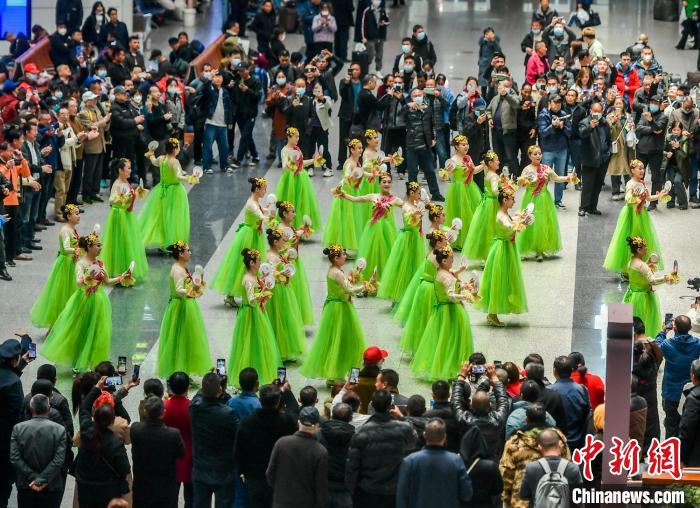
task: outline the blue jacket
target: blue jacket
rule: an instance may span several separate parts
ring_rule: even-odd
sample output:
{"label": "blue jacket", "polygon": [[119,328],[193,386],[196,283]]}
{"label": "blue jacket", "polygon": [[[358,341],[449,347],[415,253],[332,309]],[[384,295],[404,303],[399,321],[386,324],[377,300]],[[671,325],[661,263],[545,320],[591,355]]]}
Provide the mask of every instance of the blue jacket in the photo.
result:
{"label": "blue jacket", "polygon": [[555,391],[561,395],[565,413],[567,432],[566,430],[567,441],[576,443],[583,440],[586,433],[586,423],[591,407],[588,392],[586,388],[570,379],[560,379],[546,388]]}
{"label": "blue jacket", "polygon": [[239,420],[242,420],[257,409],[261,408],[261,404],[255,393],[251,392],[243,391],[239,396],[230,398],[227,404],[234,410]]}
{"label": "blue jacket", "polygon": [[550,152],[566,150],[568,145],[568,139],[571,134],[571,119],[565,120],[563,128],[556,128],[552,127],[552,119],[555,117],[561,117],[567,114],[562,110],[555,114],[551,112],[548,108],[544,108],[539,113],[537,121],[537,127],[540,145],[543,152]]}
{"label": "blue jacket", "polygon": [[[54,170],[58,169],[59,152],[61,147],[65,144],[65,140],[64,136],[58,136],[56,133],[56,124],[51,124],[51,127],[40,127],[37,139],[37,141],[42,149],[48,146],[52,148],[51,152],[47,155],[43,157],[46,163],[51,165]],[[49,135],[52,130],[53,134]]]}
{"label": "blue jacket", "polygon": [[396,508],[421,508],[429,506],[444,508],[458,508],[468,502],[473,495],[472,484],[463,461],[459,455],[448,451],[440,447],[429,445],[423,449],[404,458],[400,468],[397,489]]}
{"label": "blue jacket", "polygon": [[297,13],[302,22],[303,26],[304,40],[308,47],[309,44],[313,44],[313,33],[312,28],[313,18],[320,13],[320,5],[314,5],[309,1],[297,4]]}
{"label": "blue jacket", "polygon": [[690,381],[690,366],[692,361],[700,357],[700,339],[687,334],[677,334],[671,338],[667,338],[665,331],[662,331],[657,335],[656,340],[660,347],[666,361],[662,384],[662,399],[674,402],[680,401],[683,386]]}
{"label": "blue jacket", "polygon": [[[213,117],[218,101],[218,92],[212,84],[211,81],[207,81],[203,86],[203,93],[207,110],[207,119],[211,119]],[[234,109],[229,89],[222,85],[221,88],[223,95],[224,117],[226,121],[226,124],[234,124]]]}

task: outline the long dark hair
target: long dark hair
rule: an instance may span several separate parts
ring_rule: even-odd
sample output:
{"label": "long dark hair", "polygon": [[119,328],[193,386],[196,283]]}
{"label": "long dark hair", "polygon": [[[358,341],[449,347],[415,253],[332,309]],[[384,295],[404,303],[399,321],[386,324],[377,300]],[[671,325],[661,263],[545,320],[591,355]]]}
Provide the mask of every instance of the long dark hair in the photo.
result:
{"label": "long dark hair", "polygon": [[71,391],[71,400],[73,408],[73,414],[77,414],[84,398],[91,389],[96,385],[100,378],[100,376],[95,372],[89,371],[83,373],[74,379]]}

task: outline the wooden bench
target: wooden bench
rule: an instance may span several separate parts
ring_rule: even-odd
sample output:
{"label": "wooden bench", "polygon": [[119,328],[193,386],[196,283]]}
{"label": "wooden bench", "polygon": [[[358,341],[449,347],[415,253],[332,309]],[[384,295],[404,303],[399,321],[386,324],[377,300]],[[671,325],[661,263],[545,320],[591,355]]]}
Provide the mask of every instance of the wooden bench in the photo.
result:
{"label": "wooden bench", "polygon": [[30,63],[35,64],[40,71],[44,71],[53,72],[54,66],[50,54],[50,41],[48,37],[45,37],[36,44],[26,51],[15,60],[14,79],[17,79],[24,75],[24,66]]}

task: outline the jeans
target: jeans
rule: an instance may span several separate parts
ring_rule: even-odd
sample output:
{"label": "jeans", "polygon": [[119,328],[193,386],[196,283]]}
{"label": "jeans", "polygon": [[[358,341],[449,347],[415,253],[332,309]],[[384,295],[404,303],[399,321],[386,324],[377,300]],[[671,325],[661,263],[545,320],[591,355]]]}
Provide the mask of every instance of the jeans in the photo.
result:
{"label": "jeans", "polygon": [[249,118],[239,118],[237,120],[237,124],[239,127],[241,133],[241,137],[237,154],[236,160],[241,162],[249,151],[252,158],[257,158],[258,154],[253,137],[253,131],[255,124],[255,117]]}
{"label": "jeans", "polygon": [[193,146],[193,154],[195,163],[201,164],[203,155],[202,152],[203,139],[204,135],[204,127],[200,125],[195,125],[193,131],[194,135]]}
{"label": "jeans", "polygon": [[444,168],[447,160],[450,156],[450,147],[449,132],[446,133],[445,129],[437,129],[436,147],[435,145],[439,166],[440,168]]}
{"label": "jeans", "polygon": [[86,199],[98,196],[100,191],[100,182],[103,165],[103,153],[99,154],[84,154],[83,161],[83,178],[82,193],[83,199]]}
{"label": "jeans", "polygon": [[272,487],[267,482],[266,477],[257,478],[246,476],[246,486],[248,493],[248,508],[272,508]]}
{"label": "jeans", "polygon": [[348,49],[349,32],[350,28],[349,26],[338,26],[335,35],[335,52],[336,56],[342,60],[347,60],[348,53],[347,49]]}
{"label": "jeans", "polygon": [[689,192],[690,198],[694,199],[698,199],[698,161],[697,156],[691,154],[690,159],[690,163]]}
{"label": "jeans", "polygon": [[[649,154],[643,154],[637,153],[638,159],[646,165],[644,166],[648,166],[651,172],[652,188],[651,193],[655,194],[660,191],[663,185],[663,175],[661,171],[661,166],[663,158],[663,152],[656,152]],[[656,205],[656,203],[652,201],[652,205]]]}
{"label": "jeans", "polygon": [[417,149],[413,148],[407,148],[406,153],[406,161],[408,169],[408,180],[417,182],[418,168],[423,172],[427,181],[430,192],[433,199],[440,195],[434,164],[434,158],[430,148]]}
{"label": "jeans", "polygon": [[197,480],[193,480],[192,484],[193,488],[193,508],[211,508],[212,495],[215,498],[214,503],[214,508],[231,508],[235,500],[235,479],[222,484],[210,484]]}
{"label": "jeans", "polygon": [[581,139],[569,139],[569,148],[567,166],[567,171],[572,165],[577,174],[581,174]]}
{"label": "jeans", "polygon": [[[556,151],[543,151],[542,162],[543,163],[551,167],[558,176],[566,176],[566,171],[567,149]],[[555,183],[555,194],[554,199],[556,204],[561,204],[563,193],[564,183]]]}
{"label": "jeans", "polygon": [[19,254],[20,242],[20,233],[22,229],[20,214],[20,209],[19,205],[7,206],[6,204],[5,208],[5,212],[11,220],[5,224],[4,228],[5,248],[6,258],[12,260]]}
{"label": "jeans", "polygon": [[334,491],[328,490],[328,503],[327,508],[353,508],[353,502],[351,494],[347,491]]}
{"label": "jeans", "polygon": [[500,127],[494,127],[492,131],[493,150],[498,154],[502,167],[508,167],[511,174],[516,174],[518,166],[515,150],[516,150],[516,131],[504,132]]}
{"label": "jeans", "polygon": [[38,211],[36,219],[38,223],[43,223],[46,219],[46,211],[51,194],[51,191],[53,187],[54,177],[54,173],[44,173],[42,172],[40,176],[40,183],[42,186],[37,209]]}
{"label": "jeans", "polygon": [[674,437],[678,437],[681,417],[678,411],[679,401],[671,401],[662,399],[662,407],[665,413],[665,417],[663,422],[665,430],[666,438]]}
{"label": "jeans", "polygon": [[38,210],[38,206],[40,197],[40,191],[36,191],[26,188],[23,198],[20,204],[21,229],[20,236],[20,247],[29,248],[32,239],[34,239],[35,235],[34,227],[35,227]]}
{"label": "jeans", "polygon": [[228,146],[227,131],[227,127],[215,126],[207,123],[204,130],[203,153],[203,169],[207,170],[211,168],[213,156],[213,143],[216,142],[218,150],[220,170],[225,171],[227,166]]}
{"label": "jeans", "polygon": [[48,490],[46,489],[40,492],[36,492],[30,489],[18,489],[17,494],[17,503],[18,508],[60,508],[63,495],[63,490]]}
{"label": "jeans", "polygon": [[383,49],[384,41],[380,39],[375,40],[368,40],[365,45],[366,45],[368,55],[369,59],[368,64],[370,67],[373,60],[375,61],[376,70],[379,72],[382,68],[383,53]]}
{"label": "jeans", "polygon": [[604,166],[593,167],[587,166],[583,166],[582,171],[582,189],[580,201],[580,209],[589,212],[597,210],[598,201],[605,175],[605,171]]}
{"label": "jeans", "polygon": [[246,485],[238,475],[235,484],[235,499],[234,508],[247,508],[248,504],[248,494]]}

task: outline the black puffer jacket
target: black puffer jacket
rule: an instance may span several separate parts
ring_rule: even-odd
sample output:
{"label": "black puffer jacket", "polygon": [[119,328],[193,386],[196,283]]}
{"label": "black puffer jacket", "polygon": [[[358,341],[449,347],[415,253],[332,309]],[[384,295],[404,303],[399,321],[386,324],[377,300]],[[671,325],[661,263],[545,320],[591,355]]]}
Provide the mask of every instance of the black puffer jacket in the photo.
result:
{"label": "black puffer jacket", "polygon": [[687,466],[696,467],[700,466],[700,385],[695,385],[692,390],[688,393],[685,403],[679,429],[681,444],[681,461]]}
{"label": "black puffer jacket", "polygon": [[346,473],[346,486],[352,494],[358,489],[370,494],[395,495],[399,470],[404,456],[415,449],[417,435],[409,423],[393,419],[389,414],[380,413],[372,416],[364,425],[359,428],[350,443]]}
{"label": "black puffer jacket", "polygon": [[438,137],[433,122],[431,108],[424,106],[418,109],[407,107],[401,112],[405,119],[406,129],[406,147],[416,149],[427,149],[431,147],[433,141]]}
{"label": "black puffer jacket", "polygon": [[111,134],[113,139],[134,139],[138,137],[139,133],[135,119],[139,114],[135,109],[131,107],[129,101],[123,102],[115,101],[110,108],[112,115],[110,129]]}
{"label": "black puffer jacket", "polygon": [[345,475],[348,452],[350,442],[355,432],[355,427],[349,423],[339,420],[330,420],[322,423],[318,434],[320,443],[328,450],[328,483],[330,491],[345,491]]}

